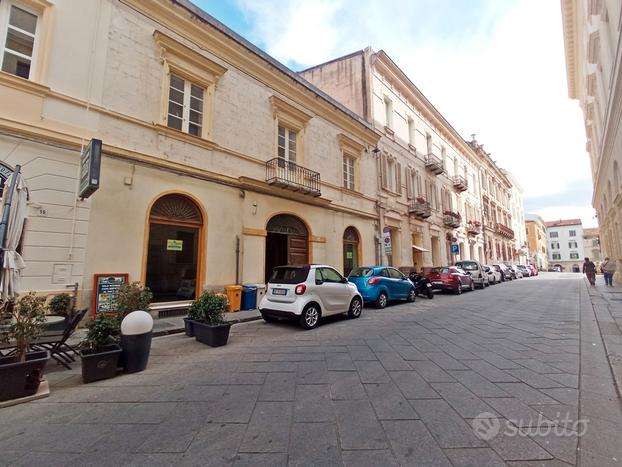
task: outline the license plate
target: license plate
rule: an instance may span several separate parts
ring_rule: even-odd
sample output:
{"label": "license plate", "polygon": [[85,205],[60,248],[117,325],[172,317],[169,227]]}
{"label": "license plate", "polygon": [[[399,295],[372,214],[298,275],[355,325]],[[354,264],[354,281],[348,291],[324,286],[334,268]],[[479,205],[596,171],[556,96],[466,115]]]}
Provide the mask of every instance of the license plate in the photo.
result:
{"label": "license plate", "polygon": [[273,295],[286,295],[287,293],[287,289],[285,289],[273,288],[272,291]]}
{"label": "license plate", "polygon": [[428,288],[433,286],[431,285],[433,284],[428,283],[426,285]]}
{"label": "license plate", "polygon": [[443,282],[437,281],[433,282],[434,285],[443,285]]}

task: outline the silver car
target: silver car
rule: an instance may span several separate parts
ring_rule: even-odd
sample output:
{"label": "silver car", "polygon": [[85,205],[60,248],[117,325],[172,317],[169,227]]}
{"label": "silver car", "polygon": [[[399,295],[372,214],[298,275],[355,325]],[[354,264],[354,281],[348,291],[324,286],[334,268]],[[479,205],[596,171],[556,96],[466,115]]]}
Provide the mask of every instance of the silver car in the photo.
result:
{"label": "silver car", "polygon": [[455,266],[462,269],[466,272],[472,277],[474,284],[482,289],[490,285],[488,274],[484,270],[482,266],[478,261],[474,260],[464,260],[456,263]]}

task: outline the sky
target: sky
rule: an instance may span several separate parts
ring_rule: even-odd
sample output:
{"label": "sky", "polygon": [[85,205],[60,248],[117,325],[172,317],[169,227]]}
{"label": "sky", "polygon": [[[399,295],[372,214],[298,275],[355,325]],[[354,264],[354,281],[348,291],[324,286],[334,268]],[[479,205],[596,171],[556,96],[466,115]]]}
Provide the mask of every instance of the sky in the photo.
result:
{"label": "sky", "polygon": [[473,133],[498,165],[513,173],[524,191],[525,212],[539,214],[546,220],[581,217],[585,227],[597,227],[595,213],[591,206],[592,184],[583,119],[578,102],[568,99],[560,4],[557,0],[212,0],[192,0],[201,8],[290,68],[297,71],[370,46],[377,51],[382,49],[391,57],[465,139],[470,140]]}

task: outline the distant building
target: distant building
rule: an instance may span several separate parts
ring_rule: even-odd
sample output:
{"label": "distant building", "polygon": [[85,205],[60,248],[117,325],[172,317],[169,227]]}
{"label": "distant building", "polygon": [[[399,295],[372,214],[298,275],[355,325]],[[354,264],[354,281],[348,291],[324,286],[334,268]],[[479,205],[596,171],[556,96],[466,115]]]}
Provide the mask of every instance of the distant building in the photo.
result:
{"label": "distant building", "polygon": [[581,219],[569,219],[549,222],[545,222],[548,240],[549,266],[561,266],[563,271],[570,272],[580,272],[582,263],[585,256],[583,240],[583,229]]}
{"label": "distant building", "polygon": [[511,228],[514,232],[514,249],[513,253],[514,261],[519,264],[526,264],[528,257],[528,248],[527,235],[525,227],[525,216],[523,198],[524,191],[512,173],[502,169],[503,173],[508,177],[512,185],[510,192],[510,202]]}
{"label": "distant building", "polygon": [[589,154],[594,189],[592,204],[597,211],[602,251],[604,255],[617,260],[617,271],[614,280],[622,285],[622,149],[622,129],[620,89],[622,89],[622,3],[618,0],[561,0],[569,98],[578,100],[583,112],[586,135],[586,150]]}
{"label": "distant building", "polygon": [[535,265],[542,270],[547,270],[549,265],[548,256],[548,247],[546,227],[544,222],[540,216],[532,214],[525,214],[525,228],[527,237],[528,251],[528,262]]}
{"label": "distant building", "polygon": [[600,263],[603,258],[601,253],[600,244],[600,234],[598,228],[586,228],[583,232],[583,237],[584,251],[586,256],[590,257],[590,259],[596,263]]}

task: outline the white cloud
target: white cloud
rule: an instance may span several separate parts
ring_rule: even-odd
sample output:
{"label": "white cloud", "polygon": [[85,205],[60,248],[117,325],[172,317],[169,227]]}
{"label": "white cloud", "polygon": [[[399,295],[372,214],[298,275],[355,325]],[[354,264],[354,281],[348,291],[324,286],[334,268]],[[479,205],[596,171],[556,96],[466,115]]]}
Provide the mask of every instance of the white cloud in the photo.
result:
{"label": "white cloud", "polygon": [[[525,197],[537,197],[560,192],[577,184],[591,184],[589,161],[585,149],[585,134],[578,102],[569,100],[567,94],[560,7],[555,1],[517,0],[513,3],[483,0],[466,3],[447,0],[432,2],[417,1],[339,0],[236,0],[254,26],[250,39],[258,42],[272,55],[286,63],[311,66],[372,45],[375,50],[384,49],[465,138],[474,132],[499,164],[513,173],[525,191]],[[560,214],[576,207],[547,207],[553,218],[565,217]],[[588,213],[590,200],[586,198],[584,206],[577,207]]]}

